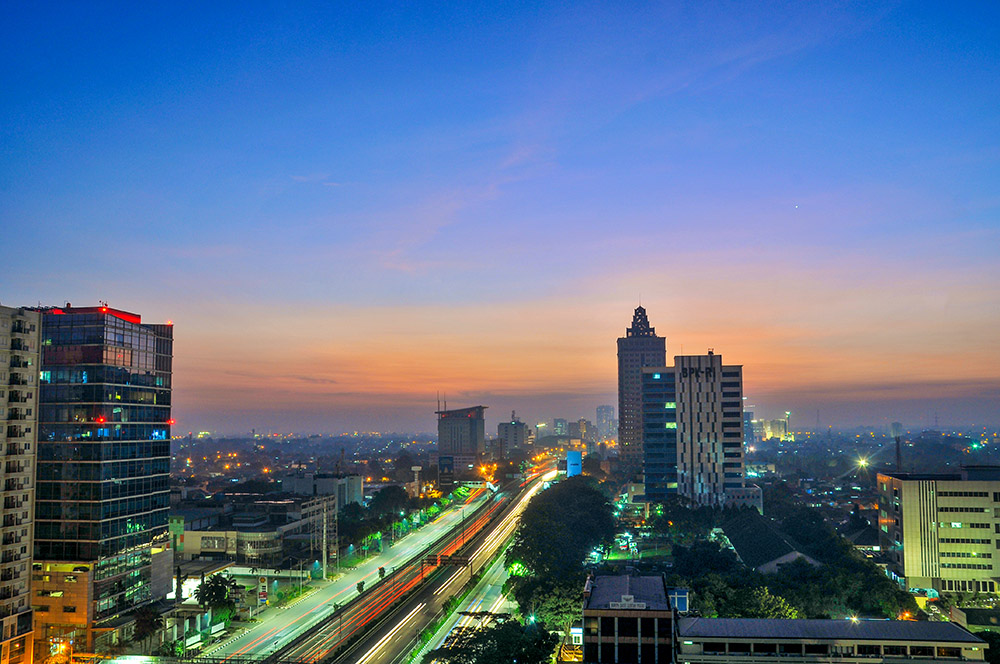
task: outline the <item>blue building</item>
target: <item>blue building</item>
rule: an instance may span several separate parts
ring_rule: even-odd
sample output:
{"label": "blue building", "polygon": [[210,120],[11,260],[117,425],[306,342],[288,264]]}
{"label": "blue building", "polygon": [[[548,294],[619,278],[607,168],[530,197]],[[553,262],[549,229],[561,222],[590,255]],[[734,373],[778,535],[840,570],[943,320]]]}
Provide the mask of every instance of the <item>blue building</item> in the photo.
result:
{"label": "blue building", "polygon": [[677,431],[676,378],[673,370],[644,370],[642,374],[642,387],[643,465],[646,502],[657,502],[678,491],[677,468]]}

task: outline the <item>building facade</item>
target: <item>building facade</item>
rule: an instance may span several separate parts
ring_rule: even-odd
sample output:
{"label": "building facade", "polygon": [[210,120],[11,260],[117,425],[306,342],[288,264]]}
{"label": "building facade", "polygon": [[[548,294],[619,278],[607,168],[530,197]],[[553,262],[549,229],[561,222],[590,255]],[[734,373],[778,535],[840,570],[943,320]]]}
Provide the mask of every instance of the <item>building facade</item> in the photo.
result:
{"label": "building facade", "polygon": [[641,393],[643,421],[643,469],[647,501],[655,502],[677,493],[698,505],[751,505],[761,509],[759,488],[746,485],[744,461],[742,399],[742,366],[722,364],[722,356],[710,351],[706,355],[674,357],[674,366],[642,369]]}
{"label": "building facade", "polygon": [[600,437],[604,439],[614,438],[617,434],[614,415],[615,410],[613,405],[601,405],[596,407],[596,426]]}
{"label": "building facade", "polygon": [[0,306],[0,443],[0,449],[3,453],[3,507],[0,525],[0,610],[0,664],[17,664],[31,661],[33,652],[31,583],[32,543],[34,536],[35,463],[37,450],[38,376],[40,357],[41,315],[34,311]]}
{"label": "building facade", "polygon": [[519,451],[527,449],[529,442],[529,430],[528,426],[517,418],[515,413],[511,412],[511,420],[498,423],[498,438],[499,448],[497,458],[506,458],[512,451]]}
{"label": "building facade", "polygon": [[626,471],[632,474],[641,473],[643,462],[642,392],[642,372],[644,367],[663,367],[666,363],[666,338],[655,335],[655,329],[650,325],[645,309],[640,306],[635,309],[631,326],[626,331],[626,336],[617,340],[618,354],[618,390],[619,400],[618,449],[621,462]]}
{"label": "building facade", "polygon": [[1000,589],[1000,466],[967,466],[958,473],[937,474],[880,473],[878,477],[880,546],[891,559],[890,570],[906,583],[908,589],[932,589],[942,593],[971,593],[996,594]]}
{"label": "building facade", "polygon": [[453,459],[455,477],[462,477],[474,472],[476,464],[485,451],[485,405],[459,409],[437,411],[438,421],[438,441],[439,459],[443,457]]}
{"label": "building facade", "polygon": [[589,579],[585,584],[583,606],[583,661],[589,663],[622,663],[665,664],[673,662],[673,613],[662,576],[600,575]]}
{"label": "building facade", "polygon": [[121,638],[131,623],[131,611],[156,599],[152,590],[153,560],[167,547],[171,410],[172,326],[143,324],[139,315],[107,307],[73,308],[42,309],[42,346],[33,583],[36,606],[35,639],[42,644],[71,639],[75,650],[93,652]]}
{"label": "building facade", "polygon": [[318,496],[337,495],[338,510],[350,503],[364,504],[364,478],[359,475],[340,475],[332,473],[306,473],[290,475],[280,479],[282,491],[301,495]]}

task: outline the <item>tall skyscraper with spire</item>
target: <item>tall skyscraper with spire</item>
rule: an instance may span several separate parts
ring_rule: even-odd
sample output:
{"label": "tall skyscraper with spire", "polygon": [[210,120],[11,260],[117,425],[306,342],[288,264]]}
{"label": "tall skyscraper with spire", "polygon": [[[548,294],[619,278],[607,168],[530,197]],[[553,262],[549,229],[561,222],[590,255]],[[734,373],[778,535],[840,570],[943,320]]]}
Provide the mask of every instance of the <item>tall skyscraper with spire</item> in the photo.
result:
{"label": "tall skyscraper with spire", "polygon": [[641,472],[643,462],[642,391],[642,368],[647,367],[658,367],[666,365],[666,338],[655,335],[655,329],[650,325],[645,309],[640,306],[635,309],[631,325],[626,331],[626,336],[618,339],[618,381],[619,405],[618,449],[621,460],[626,470],[634,474]]}

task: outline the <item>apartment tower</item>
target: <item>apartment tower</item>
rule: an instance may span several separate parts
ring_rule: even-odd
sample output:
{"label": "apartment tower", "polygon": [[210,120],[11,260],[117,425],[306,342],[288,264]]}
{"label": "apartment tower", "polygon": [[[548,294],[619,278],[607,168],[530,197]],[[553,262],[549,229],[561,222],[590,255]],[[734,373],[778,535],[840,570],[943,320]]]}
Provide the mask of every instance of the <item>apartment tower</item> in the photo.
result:
{"label": "apartment tower", "polygon": [[16,664],[32,661],[31,568],[35,489],[34,482],[37,445],[38,382],[41,315],[25,308],[0,307],[0,443],[0,449],[3,453],[3,503],[0,542],[0,664]]}
{"label": "apartment tower", "polygon": [[620,459],[626,471],[634,475],[641,472],[643,463],[642,392],[642,371],[644,367],[663,367],[666,363],[666,338],[655,335],[655,328],[650,326],[645,309],[640,306],[635,309],[631,326],[626,331],[626,336],[617,340],[618,354],[618,383],[619,405],[618,447]]}
{"label": "apartment tower", "polygon": [[171,408],[172,326],[143,324],[139,315],[107,307],[76,308],[69,306],[42,310],[39,434],[33,583],[35,607],[35,639],[42,648],[60,642],[70,643],[74,651],[95,652],[130,634],[132,611],[155,600],[152,584],[154,555],[161,558],[167,543]]}

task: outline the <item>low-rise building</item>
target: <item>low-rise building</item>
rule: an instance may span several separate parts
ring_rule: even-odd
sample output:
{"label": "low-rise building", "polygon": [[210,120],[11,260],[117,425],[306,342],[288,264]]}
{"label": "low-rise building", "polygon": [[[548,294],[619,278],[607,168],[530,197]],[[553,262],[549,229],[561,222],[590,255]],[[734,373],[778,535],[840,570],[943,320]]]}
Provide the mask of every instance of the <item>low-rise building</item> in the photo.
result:
{"label": "low-rise building", "polygon": [[587,580],[584,592],[583,613],[583,662],[638,662],[656,664],[672,662],[672,645],[673,613],[663,578],[659,576],[600,575]]}
{"label": "low-rise building", "polygon": [[738,664],[742,662],[760,664],[771,662],[828,664],[866,662],[901,662],[930,660],[940,662],[981,661],[985,659],[986,642],[955,624],[946,622],[866,620],[806,620],[681,618],[677,622],[677,664]]}
{"label": "low-rise building", "polygon": [[341,475],[330,473],[302,473],[284,477],[280,480],[282,491],[293,494],[313,496],[320,496],[337,495],[337,504],[342,507],[352,503],[363,504],[364,496],[364,480],[360,475]]}
{"label": "low-rise building", "polygon": [[966,466],[956,473],[938,474],[883,473],[878,474],[880,546],[889,558],[891,571],[901,579],[909,590],[926,589],[944,593],[984,593],[997,594],[1000,589],[1000,466]]}

